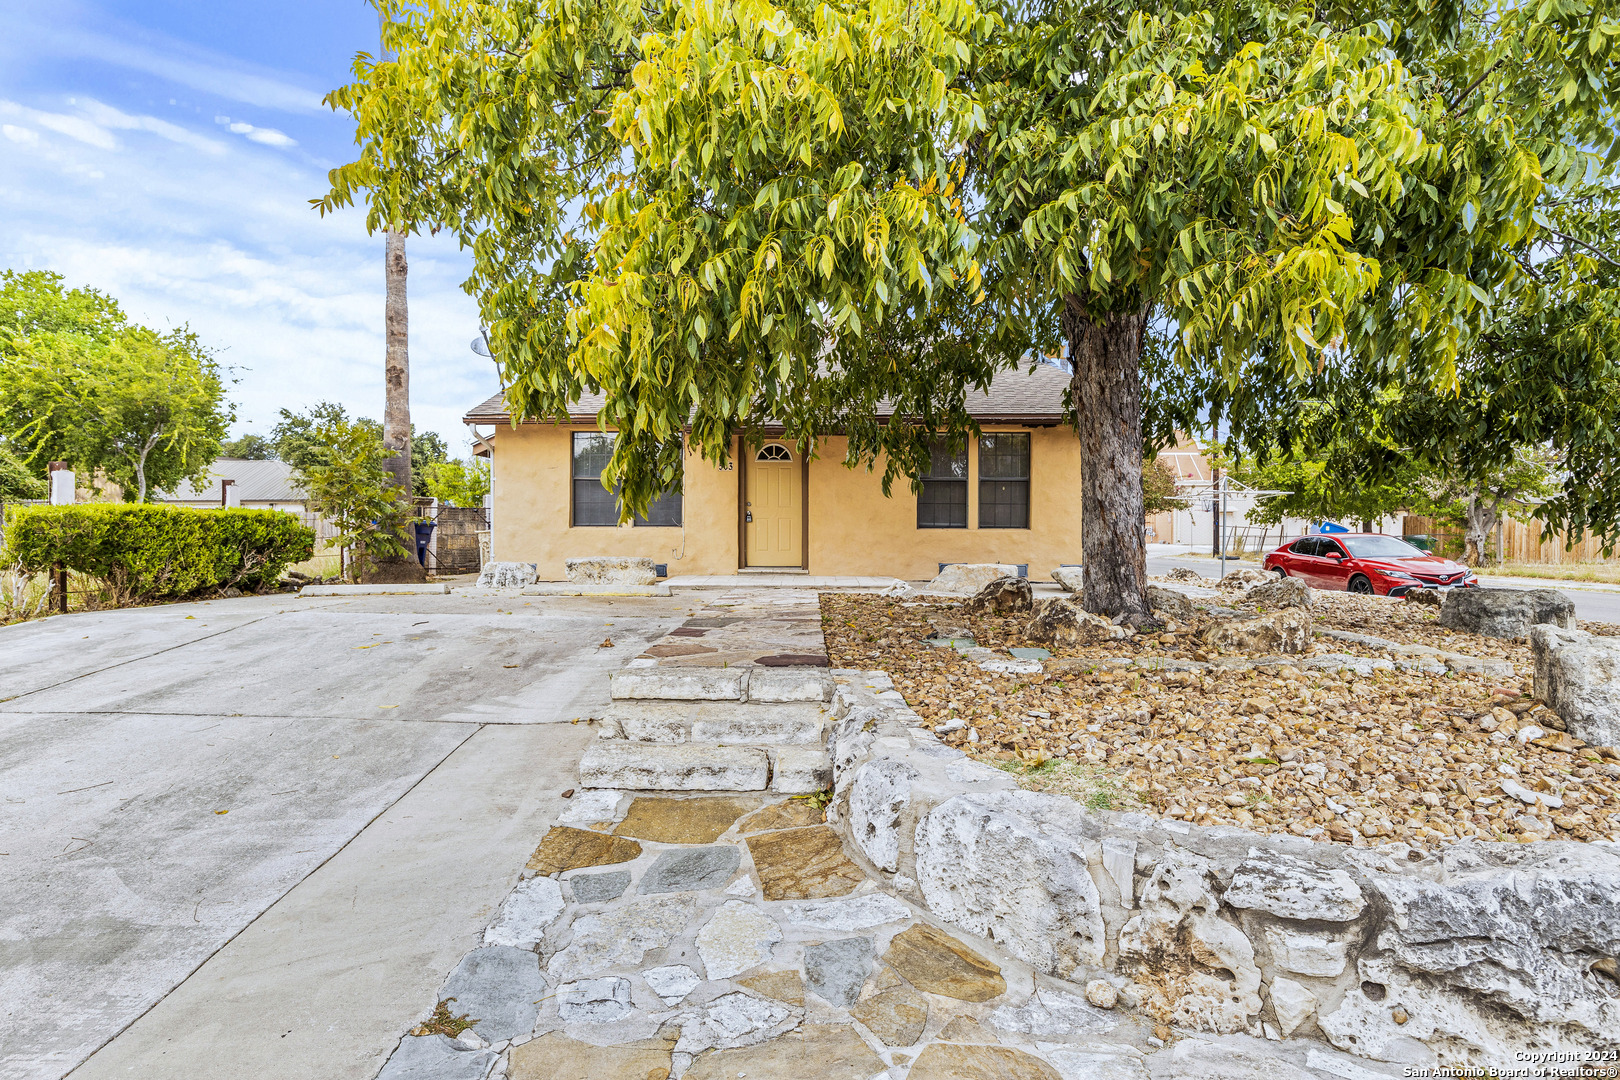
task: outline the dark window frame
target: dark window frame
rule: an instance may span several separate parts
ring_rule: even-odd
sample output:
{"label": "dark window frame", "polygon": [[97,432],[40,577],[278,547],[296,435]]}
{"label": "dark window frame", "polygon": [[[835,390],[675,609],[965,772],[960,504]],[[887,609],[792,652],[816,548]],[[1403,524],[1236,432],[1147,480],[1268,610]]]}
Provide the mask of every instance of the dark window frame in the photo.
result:
{"label": "dark window frame", "polygon": [[[1030,432],[988,432],[981,434],[979,441],[978,496],[978,528],[983,529],[1031,529],[1031,499],[1032,443]],[[994,443],[998,440],[1022,441],[1022,453],[1009,455],[995,450]],[[1016,462],[1021,457],[1021,475],[1006,471],[1005,464],[1010,457]],[[1006,496],[1021,492],[1021,497],[1010,499]],[[990,468],[986,468],[987,457],[992,464]]]}
{"label": "dark window frame", "polygon": [[[570,528],[619,527],[619,505],[616,488],[612,493],[602,488],[600,482],[601,466],[594,472],[580,472],[580,444],[582,440],[596,440],[606,436],[610,448],[617,433],[577,430],[570,433]],[[635,527],[681,527],[684,520],[684,504],[682,486],[661,495],[651,503],[645,516],[639,515],[632,518],[630,524]],[[590,515],[598,520],[581,520],[581,503],[597,513]],[[595,491],[611,498],[611,512],[604,507]],[[581,499],[581,484],[592,494],[587,498]],[[659,521],[658,517],[666,514],[669,520]]]}
{"label": "dark window frame", "polygon": [[[929,474],[920,478],[922,488],[917,497],[917,529],[968,529],[968,497],[970,469],[966,444],[956,455],[951,455],[945,440],[936,440],[932,447]],[[959,475],[953,474],[954,469],[959,469]],[[946,471],[940,471],[943,463]]]}

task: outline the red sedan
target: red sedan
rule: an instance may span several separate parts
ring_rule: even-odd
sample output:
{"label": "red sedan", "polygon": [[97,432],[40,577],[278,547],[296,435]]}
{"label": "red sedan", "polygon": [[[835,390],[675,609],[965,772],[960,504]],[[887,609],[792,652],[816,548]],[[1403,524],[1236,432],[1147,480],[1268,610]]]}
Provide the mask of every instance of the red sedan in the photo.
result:
{"label": "red sedan", "polygon": [[1341,533],[1306,536],[1267,554],[1263,566],[1283,576],[1296,577],[1313,588],[1398,597],[1415,588],[1476,587],[1477,580],[1467,566],[1428,553],[1394,536],[1368,533]]}

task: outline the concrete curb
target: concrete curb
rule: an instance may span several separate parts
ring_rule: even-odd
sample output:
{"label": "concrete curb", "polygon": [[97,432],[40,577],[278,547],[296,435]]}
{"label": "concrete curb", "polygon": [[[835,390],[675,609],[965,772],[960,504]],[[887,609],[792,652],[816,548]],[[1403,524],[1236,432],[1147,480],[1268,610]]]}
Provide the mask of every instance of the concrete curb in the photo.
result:
{"label": "concrete curb", "polygon": [[393,595],[444,595],[450,592],[450,586],[441,584],[335,584],[331,585],[308,585],[300,589],[298,595],[304,597],[344,596],[384,594]]}

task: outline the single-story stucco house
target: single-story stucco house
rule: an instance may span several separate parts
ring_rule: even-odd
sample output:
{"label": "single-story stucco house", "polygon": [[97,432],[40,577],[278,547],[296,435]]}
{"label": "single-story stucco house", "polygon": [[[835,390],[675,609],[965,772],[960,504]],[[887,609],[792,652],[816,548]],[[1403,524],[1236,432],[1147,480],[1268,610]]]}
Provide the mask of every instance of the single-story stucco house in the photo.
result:
{"label": "single-story stucco house", "polygon": [[1044,364],[997,376],[987,393],[969,394],[968,405],[984,434],[956,458],[941,450],[919,497],[902,477],[884,497],[880,464],[875,471],[845,468],[846,438],[827,435],[812,458],[780,438],[736,449],[733,464],[722,469],[690,452],[681,490],[659,500],[642,519],[620,527],[616,500],[598,481],[614,437],[596,426],[602,398],[582,397],[565,423],[527,421],[513,426],[500,394],[465,415],[466,424],[497,426],[478,446],[492,458],[493,558],[534,564],[541,580],[562,580],[567,558],[614,555],[649,557],[675,575],[730,575],[742,570],[777,568],[819,575],[886,575],[915,580],[935,577],[942,562],[1027,564],[1031,577],[1044,577],[1061,564],[1080,563],[1080,450],[1074,431],[1063,423],[1061,400],[1070,376]]}

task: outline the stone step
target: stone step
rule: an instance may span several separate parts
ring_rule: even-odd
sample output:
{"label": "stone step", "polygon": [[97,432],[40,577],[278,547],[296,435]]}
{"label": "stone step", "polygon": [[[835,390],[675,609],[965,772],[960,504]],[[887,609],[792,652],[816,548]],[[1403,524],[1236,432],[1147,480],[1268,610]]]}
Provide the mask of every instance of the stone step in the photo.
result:
{"label": "stone step", "polygon": [[818,702],[767,704],[736,702],[620,701],[613,703],[602,716],[603,738],[621,738],[634,742],[675,744],[692,742],[725,745],[807,745],[824,746],[829,716]]}
{"label": "stone step", "polygon": [[611,679],[611,696],[618,701],[650,700],[673,701],[748,701],[762,703],[826,702],[831,700],[836,684],[828,671],[817,668],[779,668],[757,667],[717,668],[645,667],[627,669],[614,673]]}
{"label": "stone step", "polygon": [[642,791],[770,791],[785,794],[800,794],[823,790],[831,784],[831,760],[823,748],[786,746],[769,749],[699,743],[665,744],[633,742],[621,739],[599,739],[586,750],[579,768],[582,787]]}

